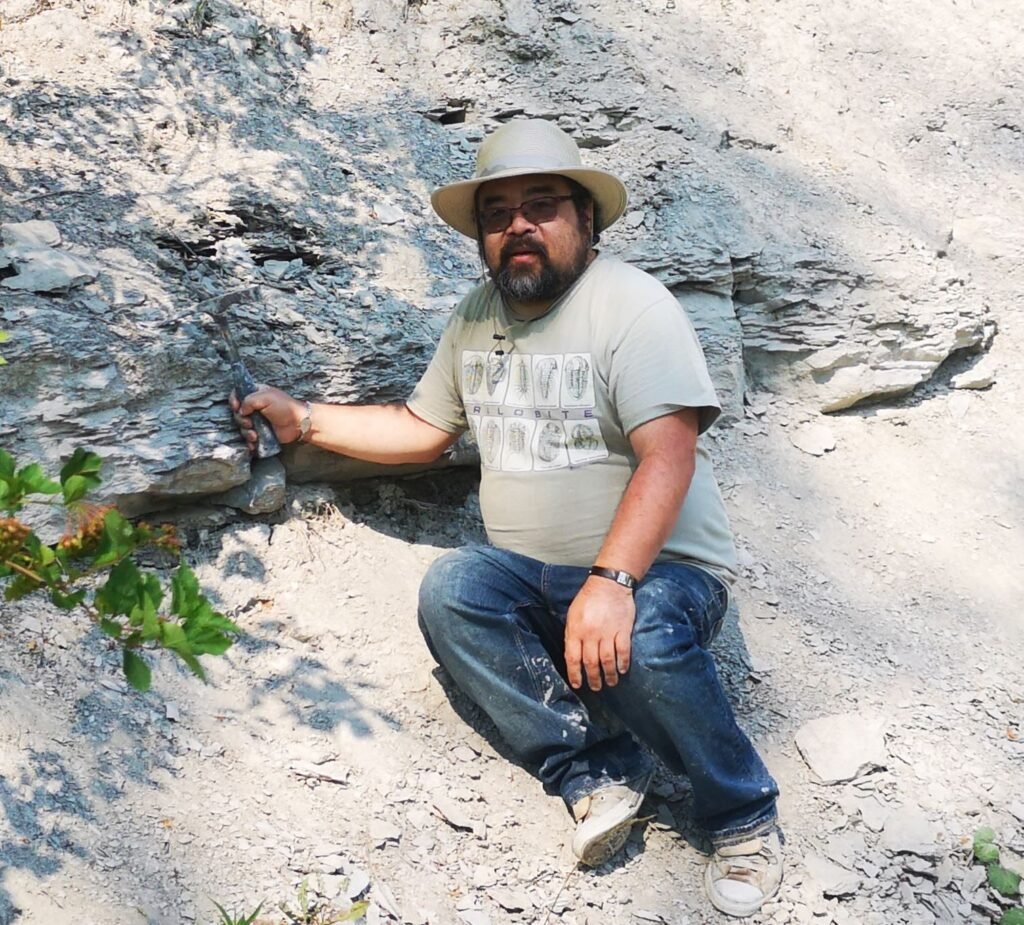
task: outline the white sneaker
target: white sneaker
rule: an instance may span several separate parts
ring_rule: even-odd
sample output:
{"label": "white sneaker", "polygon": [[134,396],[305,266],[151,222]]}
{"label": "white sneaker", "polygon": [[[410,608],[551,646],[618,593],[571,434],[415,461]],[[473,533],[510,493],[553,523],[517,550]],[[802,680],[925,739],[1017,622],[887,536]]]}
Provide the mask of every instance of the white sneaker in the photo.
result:
{"label": "white sneaker", "polygon": [[585,866],[597,866],[608,860],[620,850],[628,837],[652,776],[648,775],[638,781],[636,786],[620,784],[604,787],[574,804],[571,809],[577,825],[572,844],[573,853]]}
{"label": "white sneaker", "polygon": [[773,830],[737,844],[716,847],[705,873],[705,886],[712,905],[725,914],[737,917],[751,916],[779,890],[783,870],[781,844],[778,829]]}

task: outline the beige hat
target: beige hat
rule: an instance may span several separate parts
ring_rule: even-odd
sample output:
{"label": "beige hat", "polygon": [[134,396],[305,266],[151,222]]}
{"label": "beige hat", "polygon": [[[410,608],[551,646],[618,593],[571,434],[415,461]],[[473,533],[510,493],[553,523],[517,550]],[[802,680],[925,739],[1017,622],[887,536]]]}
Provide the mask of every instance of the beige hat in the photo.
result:
{"label": "beige hat", "polygon": [[474,239],[478,237],[475,213],[475,193],[481,184],[494,180],[530,174],[554,174],[575,180],[590,192],[599,210],[600,226],[594,229],[599,233],[617,220],[625,210],[628,198],[624,184],[612,174],[602,170],[583,167],[576,143],[571,137],[548,120],[515,120],[502,126],[484,140],[478,150],[475,177],[439,188],[430,196],[433,207],[442,220],[463,234]]}

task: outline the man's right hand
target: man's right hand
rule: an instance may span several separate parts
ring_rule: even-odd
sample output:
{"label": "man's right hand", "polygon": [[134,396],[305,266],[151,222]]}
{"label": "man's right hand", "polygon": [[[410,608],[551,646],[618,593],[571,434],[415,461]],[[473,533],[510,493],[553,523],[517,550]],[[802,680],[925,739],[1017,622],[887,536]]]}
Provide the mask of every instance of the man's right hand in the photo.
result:
{"label": "man's right hand", "polygon": [[258,440],[256,432],[253,428],[251,416],[254,412],[260,412],[271,425],[279,441],[284,444],[298,440],[300,435],[300,423],[306,412],[305,404],[293,398],[282,390],[261,385],[240,403],[233,389],[229,396],[229,403],[236,423],[250,451],[255,452]]}

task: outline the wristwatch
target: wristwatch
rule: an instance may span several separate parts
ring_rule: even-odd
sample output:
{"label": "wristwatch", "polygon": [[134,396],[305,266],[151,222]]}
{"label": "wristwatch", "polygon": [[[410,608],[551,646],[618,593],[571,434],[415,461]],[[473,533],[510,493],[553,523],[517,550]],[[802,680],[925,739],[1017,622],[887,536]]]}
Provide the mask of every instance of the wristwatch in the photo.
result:
{"label": "wristwatch", "polygon": [[637,584],[637,580],[634,576],[627,572],[598,566],[592,566],[589,570],[590,575],[609,579],[630,590],[634,590]]}
{"label": "wristwatch", "polygon": [[306,439],[311,429],[311,413],[312,409],[309,401],[304,401],[305,413],[299,424],[299,433],[298,442],[306,442]]}

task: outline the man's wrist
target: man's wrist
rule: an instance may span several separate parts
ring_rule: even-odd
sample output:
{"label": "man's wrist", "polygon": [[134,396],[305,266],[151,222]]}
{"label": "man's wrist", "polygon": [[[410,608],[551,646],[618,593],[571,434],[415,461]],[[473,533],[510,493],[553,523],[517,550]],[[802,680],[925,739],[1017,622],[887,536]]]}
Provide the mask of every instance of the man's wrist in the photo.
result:
{"label": "man's wrist", "polygon": [[622,570],[604,567],[595,565],[589,569],[590,576],[597,577],[611,581],[625,589],[633,591],[638,583],[636,577],[630,573]]}

